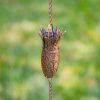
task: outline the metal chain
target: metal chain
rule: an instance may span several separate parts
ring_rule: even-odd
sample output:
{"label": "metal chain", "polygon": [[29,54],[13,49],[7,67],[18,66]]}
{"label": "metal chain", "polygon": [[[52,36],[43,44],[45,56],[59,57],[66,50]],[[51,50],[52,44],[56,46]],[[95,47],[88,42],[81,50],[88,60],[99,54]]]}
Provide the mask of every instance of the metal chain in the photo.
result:
{"label": "metal chain", "polygon": [[52,25],[52,0],[49,0],[49,24]]}
{"label": "metal chain", "polygon": [[49,100],[52,100],[52,77],[50,81],[48,78],[49,86]]}
{"label": "metal chain", "polygon": [[[49,26],[50,24],[49,28],[52,28],[52,0],[49,0]],[[48,78],[49,86],[49,100],[52,100],[52,78],[50,78],[49,80]]]}

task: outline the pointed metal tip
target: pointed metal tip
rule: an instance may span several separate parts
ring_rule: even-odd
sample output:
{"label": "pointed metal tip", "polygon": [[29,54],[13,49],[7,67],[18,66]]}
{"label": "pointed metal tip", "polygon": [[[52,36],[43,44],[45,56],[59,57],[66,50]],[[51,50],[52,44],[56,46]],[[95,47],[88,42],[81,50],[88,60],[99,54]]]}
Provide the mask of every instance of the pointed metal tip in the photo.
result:
{"label": "pointed metal tip", "polygon": [[41,33],[44,33],[45,35],[46,31],[44,28],[43,28],[40,28]]}
{"label": "pointed metal tip", "polygon": [[56,26],[53,31],[55,33],[59,32],[58,31],[58,27]]}

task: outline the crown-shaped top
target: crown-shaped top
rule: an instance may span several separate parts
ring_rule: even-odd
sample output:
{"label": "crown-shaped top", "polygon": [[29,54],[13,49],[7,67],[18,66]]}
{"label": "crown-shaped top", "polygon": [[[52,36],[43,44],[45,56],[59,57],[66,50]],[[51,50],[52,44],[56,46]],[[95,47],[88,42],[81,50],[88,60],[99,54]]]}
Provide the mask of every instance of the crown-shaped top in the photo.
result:
{"label": "crown-shaped top", "polygon": [[40,37],[42,38],[43,42],[43,47],[46,48],[50,48],[56,46],[57,46],[57,45],[59,42],[62,35],[62,32],[59,31],[57,27],[56,27],[53,29],[52,25],[49,24],[48,26],[48,30],[47,31],[43,28],[40,29],[41,33],[40,31]]}

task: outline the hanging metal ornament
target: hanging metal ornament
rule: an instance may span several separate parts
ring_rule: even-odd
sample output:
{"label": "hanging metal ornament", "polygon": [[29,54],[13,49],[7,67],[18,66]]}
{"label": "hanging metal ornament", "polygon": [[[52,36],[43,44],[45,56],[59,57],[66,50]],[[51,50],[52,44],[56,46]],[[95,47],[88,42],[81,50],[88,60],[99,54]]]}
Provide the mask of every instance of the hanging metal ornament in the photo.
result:
{"label": "hanging metal ornament", "polygon": [[40,29],[40,36],[42,40],[43,44],[41,58],[42,72],[43,70],[44,76],[48,79],[49,85],[49,100],[52,100],[52,79],[54,75],[57,71],[59,63],[60,56],[59,52],[60,54],[59,49],[59,42],[62,36],[63,32],[59,31],[57,27],[53,29],[52,20],[52,0],[49,0],[49,23],[47,31],[43,28]]}

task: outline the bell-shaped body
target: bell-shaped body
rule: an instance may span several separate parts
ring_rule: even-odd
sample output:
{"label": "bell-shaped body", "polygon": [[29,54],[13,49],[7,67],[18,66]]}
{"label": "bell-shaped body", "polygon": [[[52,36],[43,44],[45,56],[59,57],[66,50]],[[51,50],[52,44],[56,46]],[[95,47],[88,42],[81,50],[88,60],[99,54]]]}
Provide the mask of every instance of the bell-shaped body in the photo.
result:
{"label": "bell-shaped body", "polygon": [[45,77],[50,78],[52,78],[57,70],[58,68],[60,56],[59,58],[60,54],[59,53],[59,42],[62,35],[62,32],[59,31],[57,27],[53,30],[50,25],[49,27],[48,25],[48,31],[46,31],[46,30],[42,28],[41,31],[40,35],[42,39],[43,43],[43,45],[41,57],[41,63],[43,72],[45,76]]}

